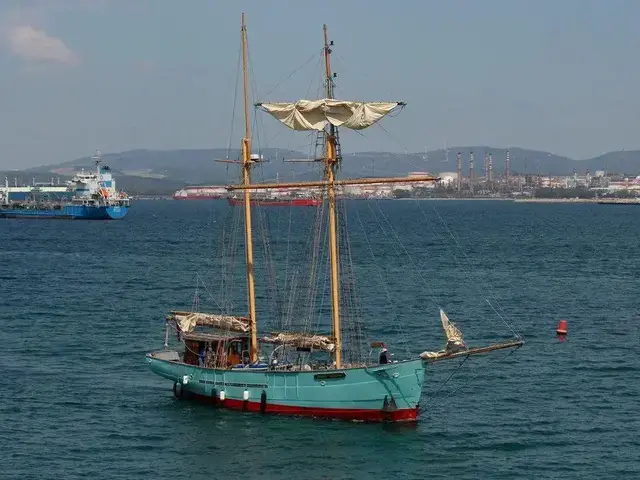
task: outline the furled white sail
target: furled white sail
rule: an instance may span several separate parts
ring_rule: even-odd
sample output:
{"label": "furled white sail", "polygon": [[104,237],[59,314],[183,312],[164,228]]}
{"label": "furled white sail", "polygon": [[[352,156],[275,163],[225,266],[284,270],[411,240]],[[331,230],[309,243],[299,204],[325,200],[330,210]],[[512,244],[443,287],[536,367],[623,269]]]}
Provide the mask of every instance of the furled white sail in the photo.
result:
{"label": "furled white sail", "polygon": [[468,349],[463,339],[462,332],[458,329],[454,323],[450,321],[444,310],[440,309],[440,316],[442,325],[446,338],[446,344],[444,349],[437,352],[423,352],[420,356],[424,359],[431,359],[465,350]]}
{"label": "furled white sail", "polygon": [[389,113],[401,103],[397,102],[367,102],[345,101],[325,98],[318,100],[300,100],[294,103],[264,103],[258,104],[268,113],[293,130],[313,130],[322,131],[328,123],[338,127],[343,127],[355,130],[368,128]]}
{"label": "furled white sail", "polygon": [[192,312],[183,312],[173,311],[168,319],[175,321],[179,326],[182,332],[191,332],[197,326],[204,326],[227,330],[237,332],[249,332],[250,328],[249,321],[247,318],[224,315]]}
{"label": "furled white sail", "polygon": [[260,339],[260,341],[266,343],[290,345],[298,347],[308,347],[325,350],[331,352],[335,349],[335,345],[332,340],[328,337],[320,335],[309,335],[297,333],[290,333],[278,332]]}
{"label": "furled white sail", "polygon": [[456,326],[453,322],[451,322],[445,312],[441,308],[440,313],[442,325],[447,339],[447,343],[445,349],[448,351],[453,351],[466,348],[463,338],[462,333]]}

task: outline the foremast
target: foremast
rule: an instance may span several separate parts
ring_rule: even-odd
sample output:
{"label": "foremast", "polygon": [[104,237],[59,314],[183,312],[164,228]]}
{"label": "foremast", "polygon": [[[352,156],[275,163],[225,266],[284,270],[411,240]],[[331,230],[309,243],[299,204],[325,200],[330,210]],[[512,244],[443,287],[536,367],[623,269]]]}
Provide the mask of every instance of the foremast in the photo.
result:
{"label": "foremast", "polygon": [[[326,149],[324,174],[327,184],[329,232],[331,276],[332,322],[333,337],[335,344],[334,360],[336,369],[342,368],[342,348],[340,319],[339,276],[339,269],[337,237],[337,219],[335,185],[335,177],[338,163],[337,150],[336,127],[329,122],[328,128],[325,132]],[[323,24],[324,40],[324,50],[326,81],[326,95],[327,99],[333,99],[333,83],[330,62],[331,49],[328,42],[327,25]]]}
{"label": "foremast", "polygon": [[[248,310],[250,329],[250,361],[254,364],[258,359],[256,306],[252,235],[251,198],[250,189],[244,189],[244,212],[245,244]],[[250,186],[250,170],[252,165],[251,152],[251,135],[249,113],[248,86],[248,72],[247,33],[244,13],[242,13],[241,34],[243,65],[243,86],[245,129],[245,134],[242,140],[242,186]]]}

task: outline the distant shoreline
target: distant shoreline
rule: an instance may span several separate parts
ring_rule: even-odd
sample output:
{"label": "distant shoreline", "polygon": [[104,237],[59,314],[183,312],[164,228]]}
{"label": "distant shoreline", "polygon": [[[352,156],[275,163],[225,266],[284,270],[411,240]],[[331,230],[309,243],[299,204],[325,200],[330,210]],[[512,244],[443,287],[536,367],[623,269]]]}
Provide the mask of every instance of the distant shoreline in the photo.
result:
{"label": "distant shoreline", "polygon": [[600,199],[590,198],[525,198],[520,199],[514,199],[513,201],[517,203],[597,203]]}
{"label": "distant shoreline", "polygon": [[[418,201],[515,201],[511,198],[506,198],[472,197],[465,198],[465,197],[456,198],[452,197],[425,197],[423,198],[397,198],[392,200],[403,201],[411,200]],[[368,200],[367,198],[363,200]],[[370,198],[373,200],[374,198]]]}
{"label": "distant shoreline", "polygon": [[[598,199],[592,198],[503,198],[505,197],[495,198],[482,197],[476,198],[459,198],[445,197],[439,198],[435,197],[425,198],[357,198],[343,197],[342,200],[347,200],[364,201],[371,200],[402,201],[498,201],[518,203],[557,204],[599,204],[626,205],[640,205],[640,199],[634,198],[600,198]],[[148,196],[132,197],[135,201],[164,200],[176,201],[172,196],[161,196]],[[212,200],[210,199],[194,199],[197,200]],[[225,199],[215,199],[219,201]]]}
{"label": "distant shoreline", "polygon": [[578,198],[570,199],[553,198],[549,199],[540,198],[524,199],[516,199],[515,202],[522,203],[591,203],[617,205],[640,205],[640,198],[602,198],[582,199]]}

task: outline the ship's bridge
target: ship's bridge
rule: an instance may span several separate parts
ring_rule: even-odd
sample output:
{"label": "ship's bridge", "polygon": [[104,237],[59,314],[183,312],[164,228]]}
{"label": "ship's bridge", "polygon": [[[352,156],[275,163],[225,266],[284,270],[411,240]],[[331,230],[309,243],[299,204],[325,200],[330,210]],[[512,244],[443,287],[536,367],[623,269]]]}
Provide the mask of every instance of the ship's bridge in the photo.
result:
{"label": "ship's bridge", "polygon": [[106,166],[99,166],[95,173],[87,173],[83,171],[75,175],[70,182],[76,193],[81,196],[90,196],[99,192],[105,197],[115,197],[117,192],[116,193],[115,181],[113,178],[110,167]]}

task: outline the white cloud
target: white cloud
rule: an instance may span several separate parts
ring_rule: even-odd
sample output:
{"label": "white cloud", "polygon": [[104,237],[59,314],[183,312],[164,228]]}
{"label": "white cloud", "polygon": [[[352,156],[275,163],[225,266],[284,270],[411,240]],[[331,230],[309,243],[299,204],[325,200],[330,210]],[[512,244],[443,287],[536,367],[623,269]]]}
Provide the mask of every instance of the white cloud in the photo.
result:
{"label": "white cloud", "polygon": [[79,63],[79,56],[65,45],[61,39],[47,34],[44,30],[33,27],[29,25],[14,25],[6,29],[6,37],[10,50],[14,55],[22,58],[28,61],[39,62],[51,62],[72,65]]}

